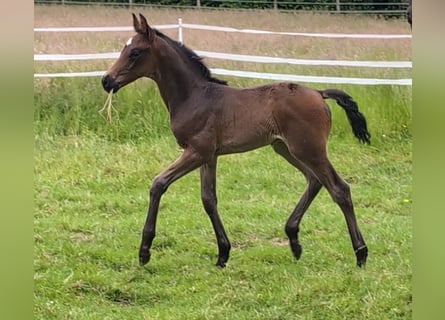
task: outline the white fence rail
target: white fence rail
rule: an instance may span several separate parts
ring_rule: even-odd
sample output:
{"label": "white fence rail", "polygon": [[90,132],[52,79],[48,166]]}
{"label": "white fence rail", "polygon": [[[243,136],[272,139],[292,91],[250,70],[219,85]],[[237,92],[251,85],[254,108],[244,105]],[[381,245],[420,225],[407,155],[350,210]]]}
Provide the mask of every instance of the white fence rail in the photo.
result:
{"label": "white fence rail", "polygon": [[[266,63],[281,63],[297,65],[328,66],[360,67],[383,68],[412,68],[412,63],[409,61],[358,61],[336,60],[312,60],[233,54],[194,50],[198,55],[209,58],[240,61]],[[219,75],[225,75],[250,78],[317,83],[341,83],[371,85],[412,85],[412,79],[381,79],[359,78],[331,77],[307,76],[283,74],[275,74],[219,69],[211,69],[212,73]],[[334,38],[377,39],[409,39],[412,35],[350,34],[279,32],[261,30],[241,29],[194,24],[183,24],[182,19],[178,19],[178,24],[155,25],[154,27],[160,30],[165,29],[178,29],[178,35],[179,41],[183,41],[183,29],[195,29],[228,32],[236,32],[254,34],[263,34],[278,35],[311,37]],[[34,55],[34,61],[57,61],[103,59],[116,59],[119,55],[118,51],[109,53],[87,54],[38,54]],[[133,27],[77,27],[73,28],[34,28],[34,32],[108,32],[133,31]],[[93,72],[63,73],[41,74],[35,74],[34,78],[47,77],[64,77],[101,76],[106,71],[95,71]]]}
{"label": "white fence rail", "polygon": [[[331,66],[354,67],[387,68],[412,68],[412,62],[408,61],[361,61],[339,60],[323,60],[301,59],[261,56],[233,54],[221,53],[197,50],[194,50],[200,57],[236,61],[281,64],[303,65],[322,66]],[[86,60],[92,60],[115,59],[119,58],[120,52],[108,52],[110,53],[87,54],[34,54],[34,61],[63,61]]]}
{"label": "white fence rail", "polygon": [[[160,30],[165,29],[179,29],[177,30],[187,29],[206,30],[211,31],[244,33],[251,34],[263,34],[276,35],[297,36],[310,37],[333,38],[343,38],[366,39],[407,39],[413,36],[410,34],[354,34],[332,33],[312,33],[290,32],[269,31],[265,30],[245,29],[207,25],[182,23],[182,19],[178,19],[178,24],[153,25],[153,27]],[[134,27],[124,26],[117,26],[113,27],[70,27],[34,28],[34,32],[106,32],[133,31]],[[184,40],[180,38],[177,40],[181,41]]]}
{"label": "white fence rail", "polygon": [[[372,85],[393,85],[412,86],[412,79],[384,79],[362,78],[336,77],[309,76],[269,73],[263,73],[244,71],[238,71],[222,69],[214,69],[210,68],[211,74],[220,75],[233,76],[247,78],[262,79],[286,81],[291,81],[311,83],[340,84]],[[90,72],[78,72],[62,73],[40,74],[34,74],[34,78],[52,78],[56,77],[61,78],[84,77],[95,77],[102,76],[106,71],[92,71]]]}

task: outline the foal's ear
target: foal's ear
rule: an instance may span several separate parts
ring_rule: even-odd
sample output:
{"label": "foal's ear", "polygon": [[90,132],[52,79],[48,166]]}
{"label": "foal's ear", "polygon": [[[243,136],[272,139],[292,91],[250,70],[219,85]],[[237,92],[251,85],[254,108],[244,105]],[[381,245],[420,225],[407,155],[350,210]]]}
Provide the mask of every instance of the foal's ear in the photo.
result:
{"label": "foal's ear", "polygon": [[132,14],[133,20],[133,24],[135,32],[140,33],[141,33],[140,24],[135,14],[133,12]]}
{"label": "foal's ear", "polygon": [[135,15],[136,14],[132,13],[133,19],[133,25],[136,32],[140,34],[147,35],[149,39],[149,41],[152,41],[154,37],[155,33],[153,29],[149,26],[145,17],[141,14],[139,14],[140,18],[140,23]]}
{"label": "foal's ear", "polygon": [[150,42],[152,41],[155,35],[155,33],[153,29],[149,26],[145,17],[141,14],[139,14],[140,18],[140,26],[142,30],[142,32],[148,36]]}

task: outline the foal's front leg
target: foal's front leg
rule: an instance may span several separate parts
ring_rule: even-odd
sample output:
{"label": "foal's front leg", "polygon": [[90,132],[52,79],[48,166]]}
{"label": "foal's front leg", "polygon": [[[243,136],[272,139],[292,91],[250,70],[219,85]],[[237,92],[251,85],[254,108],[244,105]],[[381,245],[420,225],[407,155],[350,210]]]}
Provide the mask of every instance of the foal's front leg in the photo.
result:
{"label": "foal's front leg", "polygon": [[215,157],[209,163],[202,165],[200,169],[201,187],[201,197],[204,208],[210,219],[213,227],[218,245],[218,259],[215,266],[224,267],[229,258],[229,254],[231,246],[218,213],[217,208],[216,183],[216,165],[217,161]]}
{"label": "foal's front leg", "polygon": [[203,159],[198,153],[190,149],[186,149],[178,159],[164,171],[155,178],[150,189],[150,196],[147,216],[142,235],[142,239],[139,252],[139,261],[142,266],[148,263],[150,259],[150,249],[155,235],[156,221],[161,197],[172,183],[186,174],[201,166]]}

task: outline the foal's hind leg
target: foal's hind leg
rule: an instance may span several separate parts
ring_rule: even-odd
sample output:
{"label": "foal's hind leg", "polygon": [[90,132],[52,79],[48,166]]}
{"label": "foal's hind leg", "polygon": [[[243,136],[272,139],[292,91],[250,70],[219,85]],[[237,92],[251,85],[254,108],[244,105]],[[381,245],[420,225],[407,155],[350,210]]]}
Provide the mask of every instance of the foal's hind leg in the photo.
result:
{"label": "foal's hind leg", "polygon": [[310,162],[305,162],[312,170],[319,180],[328,191],[330,194],[334,202],[338,204],[344,214],[350,236],[357,261],[357,265],[360,267],[365,265],[368,253],[367,247],[358,226],[354,210],[349,186],[337,173],[327,158]]}
{"label": "foal's hind leg", "polygon": [[291,164],[302,172],[305,176],[307,180],[307,186],[297,205],[288,219],[285,228],[286,233],[289,239],[290,246],[293,253],[297,260],[301,257],[302,249],[298,239],[299,225],[304,214],[320,190],[322,186],[321,184],[311,171],[302,163],[293,156],[292,156],[284,142],[280,140],[277,140],[272,144],[273,150],[282,156]]}
{"label": "foal's hind leg", "polygon": [[219,251],[216,266],[224,267],[229,258],[229,254],[231,246],[218,213],[217,208],[216,183],[216,165],[217,161],[215,157],[209,163],[205,164],[200,167],[201,189],[201,197],[204,208],[210,219],[215,233]]}

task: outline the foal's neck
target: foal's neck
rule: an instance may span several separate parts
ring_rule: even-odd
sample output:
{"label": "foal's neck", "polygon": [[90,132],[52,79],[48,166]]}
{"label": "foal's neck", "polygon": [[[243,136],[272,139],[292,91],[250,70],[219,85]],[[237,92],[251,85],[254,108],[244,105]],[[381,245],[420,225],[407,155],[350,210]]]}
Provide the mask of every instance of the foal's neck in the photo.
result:
{"label": "foal's neck", "polygon": [[154,79],[158,86],[161,95],[167,108],[172,115],[182,104],[188,100],[199,86],[202,81],[207,81],[201,76],[196,74],[177,52],[173,49],[169,48],[168,53],[164,53],[160,56],[158,70],[157,74],[155,75]]}

